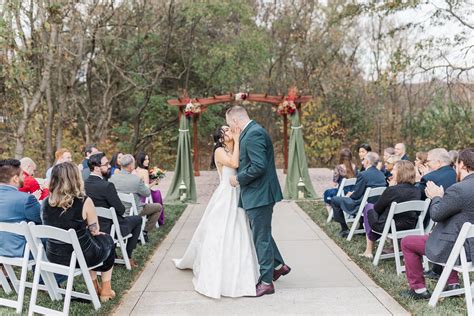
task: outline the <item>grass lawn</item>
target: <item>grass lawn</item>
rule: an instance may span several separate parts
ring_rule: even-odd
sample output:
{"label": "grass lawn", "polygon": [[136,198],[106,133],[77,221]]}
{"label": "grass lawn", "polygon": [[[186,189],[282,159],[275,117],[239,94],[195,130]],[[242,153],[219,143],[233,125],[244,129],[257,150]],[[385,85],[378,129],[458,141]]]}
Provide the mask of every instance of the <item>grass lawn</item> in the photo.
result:
{"label": "grass lawn", "polygon": [[[153,254],[155,250],[161,242],[168,234],[185,209],[187,205],[176,204],[178,205],[165,205],[166,215],[166,220],[165,225],[159,227],[159,229],[149,233],[149,243],[143,246],[139,244],[133,255],[135,260],[140,267],[131,271],[126,270],[125,265],[115,265],[113,273],[112,286],[116,293],[116,298],[108,302],[103,304],[99,310],[95,311],[92,304],[71,302],[70,311],[70,315],[109,315],[117,307],[120,300],[125,293],[132,285],[143,269],[147,261]],[[63,301],[55,302],[51,301],[48,295],[43,291],[39,291],[38,296],[38,304],[53,309],[61,310],[63,305]],[[27,287],[24,301],[23,314],[27,315],[31,290]],[[81,277],[75,277],[74,287],[79,291],[85,291],[86,288]],[[0,307],[0,315],[16,315],[14,309],[10,308]],[[0,297],[14,299],[17,297],[14,293],[8,297],[0,286]],[[32,275],[30,272],[28,280],[32,282]]]}
{"label": "grass lawn", "polygon": [[[394,259],[389,259],[381,260],[377,267],[373,266],[372,261],[357,255],[365,251],[365,235],[358,234],[354,236],[351,242],[341,238],[337,234],[340,229],[339,224],[332,222],[326,224],[327,212],[323,202],[318,202],[310,201],[308,202],[298,202],[298,204],[313,220],[316,224],[324,230],[326,234],[336,242],[356,264],[360,267],[381,287],[399,302],[404,307],[414,315],[463,315],[467,314],[466,306],[464,296],[445,298],[440,300],[434,310],[428,305],[428,301],[418,301],[401,297],[398,292],[409,289],[405,274],[397,276],[396,272]],[[427,288],[432,292],[436,284],[435,281],[427,280]]]}

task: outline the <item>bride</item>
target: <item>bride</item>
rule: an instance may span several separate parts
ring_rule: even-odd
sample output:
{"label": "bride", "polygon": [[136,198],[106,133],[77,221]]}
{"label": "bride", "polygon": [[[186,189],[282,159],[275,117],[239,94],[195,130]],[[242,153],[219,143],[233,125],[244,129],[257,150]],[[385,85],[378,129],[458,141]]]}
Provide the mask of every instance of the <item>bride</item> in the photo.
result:
{"label": "bride", "polygon": [[181,259],[172,259],[178,269],[192,269],[194,274],[193,283],[196,291],[210,298],[250,296],[256,296],[256,286],[258,279],[258,266],[256,253],[247,216],[244,210],[238,207],[239,189],[231,186],[229,178],[235,174],[239,164],[239,144],[240,130],[232,132],[228,126],[223,126],[218,128],[214,134],[214,140],[215,144],[211,167],[217,168],[220,178],[220,184],[213,194],[207,207],[186,251]]}

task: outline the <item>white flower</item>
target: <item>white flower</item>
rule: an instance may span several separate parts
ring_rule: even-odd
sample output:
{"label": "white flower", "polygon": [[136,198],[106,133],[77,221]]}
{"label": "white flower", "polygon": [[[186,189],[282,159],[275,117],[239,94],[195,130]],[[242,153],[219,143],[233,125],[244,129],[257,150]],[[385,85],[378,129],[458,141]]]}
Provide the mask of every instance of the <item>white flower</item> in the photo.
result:
{"label": "white flower", "polygon": [[247,97],[247,93],[237,93],[235,96],[235,100],[238,101],[245,100]]}

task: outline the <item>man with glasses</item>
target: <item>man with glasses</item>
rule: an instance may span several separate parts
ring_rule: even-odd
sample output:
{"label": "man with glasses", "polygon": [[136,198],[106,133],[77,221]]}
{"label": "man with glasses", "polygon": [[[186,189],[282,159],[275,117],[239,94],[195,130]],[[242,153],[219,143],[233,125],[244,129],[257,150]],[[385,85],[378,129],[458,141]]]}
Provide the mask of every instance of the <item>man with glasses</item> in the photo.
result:
{"label": "man with glasses", "polygon": [[[89,157],[88,163],[91,174],[84,182],[85,186],[86,195],[91,198],[96,207],[114,208],[118,219],[122,236],[126,236],[131,233],[132,237],[128,239],[127,246],[127,253],[129,257],[132,268],[138,267],[132,256],[133,251],[136,247],[142,224],[142,217],[138,216],[128,216],[124,217],[125,208],[120,199],[114,184],[107,181],[110,165],[108,160],[104,153],[97,153]],[[99,218],[100,231],[110,233],[112,223],[110,219]]]}
{"label": "man with glasses", "polygon": [[417,185],[420,189],[422,194],[422,199],[426,199],[425,189],[428,181],[432,181],[438,186],[443,186],[444,190],[445,190],[456,182],[456,172],[451,166],[451,158],[447,150],[443,148],[437,148],[429,151],[427,159],[427,164],[429,171],[424,175],[422,177],[420,181]]}
{"label": "man with glasses", "polygon": [[[425,191],[428,182],[431,181],[437,186],[443,187],[445,191],[451,186],[456,183],[456,172],[451,165],[451,158],[447,150],[443,148],[437,148],[429,151],[426,164],[429,172],[422,176],[420,182],[416,184],[421,191],[421,197],[423,200],[427,198]],[[433,265],[433,268],[425,273],[425,277],[434,279],[438,279],[442,271],[442,267],[437,265]],[[428,210],[424,220],[424,226],[427,227],[431,219],[430,210]]]}

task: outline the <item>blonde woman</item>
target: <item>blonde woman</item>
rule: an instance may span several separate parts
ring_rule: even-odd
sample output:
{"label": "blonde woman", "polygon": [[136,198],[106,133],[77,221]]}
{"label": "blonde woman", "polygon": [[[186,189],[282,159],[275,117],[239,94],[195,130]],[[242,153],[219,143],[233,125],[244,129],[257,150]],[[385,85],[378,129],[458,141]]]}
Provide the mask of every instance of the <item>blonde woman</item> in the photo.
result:
{"label": "blonde woman", "polygon": [[[43,224],[52,226],[67,230],[72,228],[76,231],[87,265],[94,266],[102,262],[103,264],[90,272],[95,288],[102,302],[115,298],[115,293],[111,287],[111,281],[113,266],[115,260],[114,243],[112,238],[107,234],[100,232],[98,218],[92,200],[85,196],[83,184],[78,168],[73,163],[65,162],[55,166],[52,170],[50,186],[50,194],[43,204]],[[64,265],[69,265],[71,256],[73,250],[71,245],[65,244],[60,241],[50,239],[47,243],[46,252],[48,259],[52,262]],[[97,278],[97,271],[101,272],[102,283],[100,288]]]}

